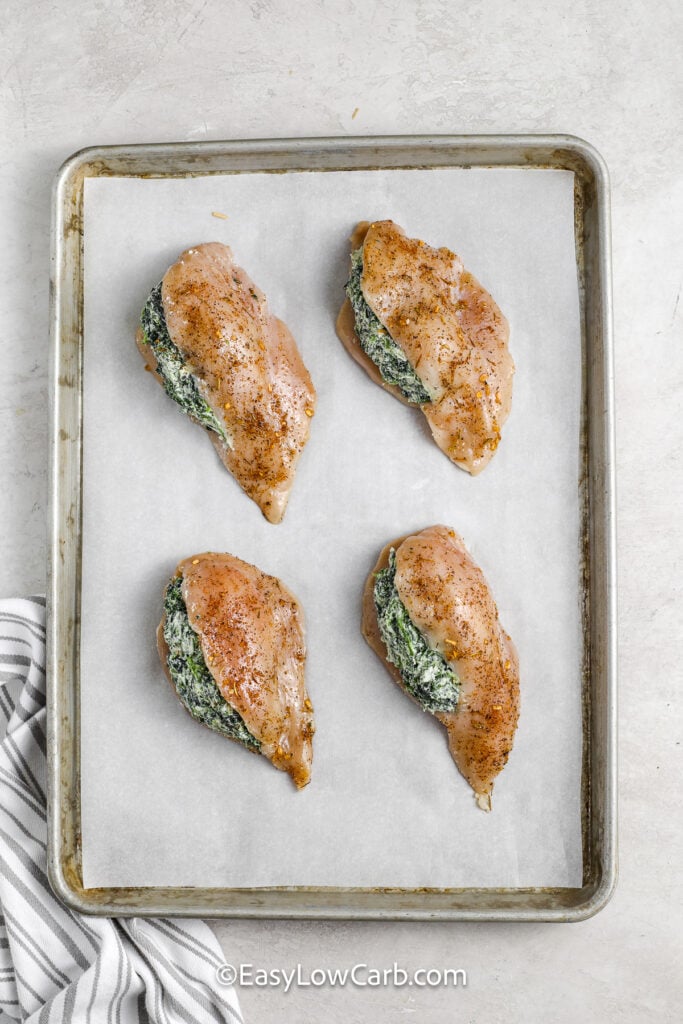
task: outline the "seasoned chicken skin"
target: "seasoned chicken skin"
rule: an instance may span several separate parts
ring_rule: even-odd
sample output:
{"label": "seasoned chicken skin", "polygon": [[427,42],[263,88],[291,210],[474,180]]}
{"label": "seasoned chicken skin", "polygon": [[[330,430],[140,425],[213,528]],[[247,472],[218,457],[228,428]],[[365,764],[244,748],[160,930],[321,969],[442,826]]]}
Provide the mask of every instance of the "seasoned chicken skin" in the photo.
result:
{"label": "seasoned chicken skin", "polygon": [[511,639],[500,624],[496,605],[484,576],[467,551],[462,538],[452,529],[437,525],[396,540],[384,549],[366,584],[363,605],[362,630],[364,636],[402,688],[406,689],[400,671],[387,658],[387,648],[380,632],[375,596],[376,575],[388,565],[391,549],[395,550],[395,587],[409,617],[433,649],[439,652],[459,682],[459,697],[453,710],[432,712],[447,729],[449,750],[459,770],[473,789],[478,805],[489,811],[494,780],[505,765],[512,747],[519,714],[519,668],[517,651]]}
{"label": "seasoned chicken skin", "polygon": [[[193,419],[205,426],[221,460],[249,497],[258,504],[267,520],[275,524],[282,520],[292,486],[297,462],[308,438],[316,401],[314,386],[287,325],[269,313],[265,295],[235,262],[229,246],[214,242],[195,246],[185,251],[165,274],[161,286],[161,331],[167,329],[171,344],[177,349],[184,364],[178,375],[181,388],[190,383],[199,393],[190,407],[173,392],[156,347],[144,330],[145,314],[136,339],[145,363]],[[197,414],[198,403],[209,405],[205,416]]]}
{"label": "seasoned chicken skin", "polygon": [[[239,731],[231,724],[232,737],[267,757],[277,769],[288,773],[299,789],[310,782],[314,726],[313,709],[305,687],[304,674],[306,653],[303,614],[297,599],[280,580],[228,553],[203,553],[182,560],[169,587],[180,578],[182,599],[191,630],[198,636],[204,665],[191,664],[190,680],[192,685],[205,666],[228,706],[238,714]],[[197,714],[178,685],[182,683],[183,656],[188,652],[188,640],[175,636],[177,611],[171,611],[167,600],[157,635],[159,653],[165,672],[187,709],[207,725],[211,723]],[[210,699],[198,694],[205,705]],[[217,730],[230,735],[226,729]]]}
{"label": "seasoned chicken skin", "polygon": [[447,248],[433,248],[421,240],[408,238],[402,228],[390,220],[359,224],[351,239],[353,251],[362,249],[361,292],[368,307],[405,356],[426,391],[422,398],[408,400],[400,387],[388,382],[380,367],[364,350],[356,313],[347,297],[337,320],[337,333],[347,349],[377,383],[408,404],[417,403],[426,417],[436,444],[457,465],[475,476],[489,463],[501,439],[501,428],[510,413],[514,364],[508,348],[509,324],[492,297],[463,266],[462,260]]}

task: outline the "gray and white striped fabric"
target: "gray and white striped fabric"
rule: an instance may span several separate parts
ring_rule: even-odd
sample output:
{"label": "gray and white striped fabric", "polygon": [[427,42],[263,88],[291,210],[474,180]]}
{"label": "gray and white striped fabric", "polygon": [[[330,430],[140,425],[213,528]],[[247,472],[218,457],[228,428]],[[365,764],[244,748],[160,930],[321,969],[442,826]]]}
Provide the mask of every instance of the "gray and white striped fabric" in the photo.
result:
{"label": "gray and white striped fabric", "polygon": [[53,895],[46,874],[45,752],[45,611],[43,598],[0,601],[0,1023],[17,1020],[40,1023],[61,1022],[196,1024],[212,1021],[239,1023],[241,1019],[235,990],[219,983],[215,972],[224,959],[216,939],[205,922],[180,919],[110,919],[85,917],[67,910]]}

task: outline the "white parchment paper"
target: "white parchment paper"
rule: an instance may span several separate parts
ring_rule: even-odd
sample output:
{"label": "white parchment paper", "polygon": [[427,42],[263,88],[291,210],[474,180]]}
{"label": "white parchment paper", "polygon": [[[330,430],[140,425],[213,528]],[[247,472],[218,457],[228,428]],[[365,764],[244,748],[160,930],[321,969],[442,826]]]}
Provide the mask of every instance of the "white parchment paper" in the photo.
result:
{"label": "white parchment paper", "polygon": [[[88,179],[85,194],[84,530],[81,677],[83,870],[85,886],[260,886],[269,885],[418,886],[579,885],[581,881],[580,793],[581,749],[578,460],[580,381],[580,335],[573,229],[573,176],[557,170],[447,170],[233,175],[190,180]],[[146,294],[185,247],[211,239],[227,242],[296,338],[318,391],[318,409],[283,524],[269,525],[220,464],[205,432],[189,422],[142,365],[133,337]],[[473,479],[452,465],[431,441],[424,418],[381,391],[349,357],[333,331],[348,269],[348,235],[358,220],[388,217],[434,245],[450,246],[491,292],[511,322],[511,349],[517,366],[512,411],[496,456],[481,476]],[[401,693],[359,633],[360,601],[365,578],[387,540],[440,521],[459,530],[489,580],[505,627],[519,647],[522,713],[513,751],[495,786],[492,814],[481,813],[448,754],[445,730]],[[281,578],[301,599],[307,619],[307,683],[317,716],[312,784],[300,792],[269,763],[194,722],[177,701],[160,668],[154,638],[165,585],[180,558],[206,550],[226,550]]]}

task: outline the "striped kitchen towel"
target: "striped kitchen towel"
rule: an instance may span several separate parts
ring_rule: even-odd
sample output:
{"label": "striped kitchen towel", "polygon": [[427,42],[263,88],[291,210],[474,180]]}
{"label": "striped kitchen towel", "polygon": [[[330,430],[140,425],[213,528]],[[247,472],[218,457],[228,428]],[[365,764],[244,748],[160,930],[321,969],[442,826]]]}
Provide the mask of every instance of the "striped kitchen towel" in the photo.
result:
{"label": "striped kitchen towel", "polygon": [[0,1023],[18,1020],[46,1024],[54,1021],[129,1024],[140,1022],[199,1024],[210,1021],[237,1023],[242,1020],[234,989],[220,984],[216,973],[224,958],[209,925],[195,919],[92,918],[68,911],[53,895],[46,875],[45,736],[45,601],[39,598],[0,601]]}

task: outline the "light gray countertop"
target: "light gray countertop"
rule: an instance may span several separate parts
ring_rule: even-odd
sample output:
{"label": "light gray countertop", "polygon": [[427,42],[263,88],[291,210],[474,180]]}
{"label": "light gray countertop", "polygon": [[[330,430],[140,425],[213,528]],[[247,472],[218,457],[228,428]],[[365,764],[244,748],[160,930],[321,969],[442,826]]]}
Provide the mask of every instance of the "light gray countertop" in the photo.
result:
{"label": "light gray countertop", "polygon": [[620,587],[620,879],[614,899],[595,919],[574,925],[219,922],[216,928],[229,961],[267,967],[389,966],[465,968],[467,988],[353,988],[243,989],[240,994],[247,1020],[288,1023],[417,1020],[421,1022],[675,1021],[683,1001],[681,891],[681,605],[683,394],[683,192],[681,143],[683,8],[673,0],[607,0],[603,4],[492,0],[358,3],[354,0],[255,0],[245,3],[204,0],[24,4],[8,0],[0,44],[0,203],[4,257],[0,265],[0,323],[3,358],[0,379],[1,595],[40,593],[45,587],[46,424],[50,186],[58,166],[73,150],[99,143],[321,135],[480,132],[568,132],[587,138],[601,151],[611,169],[617,394]]}

